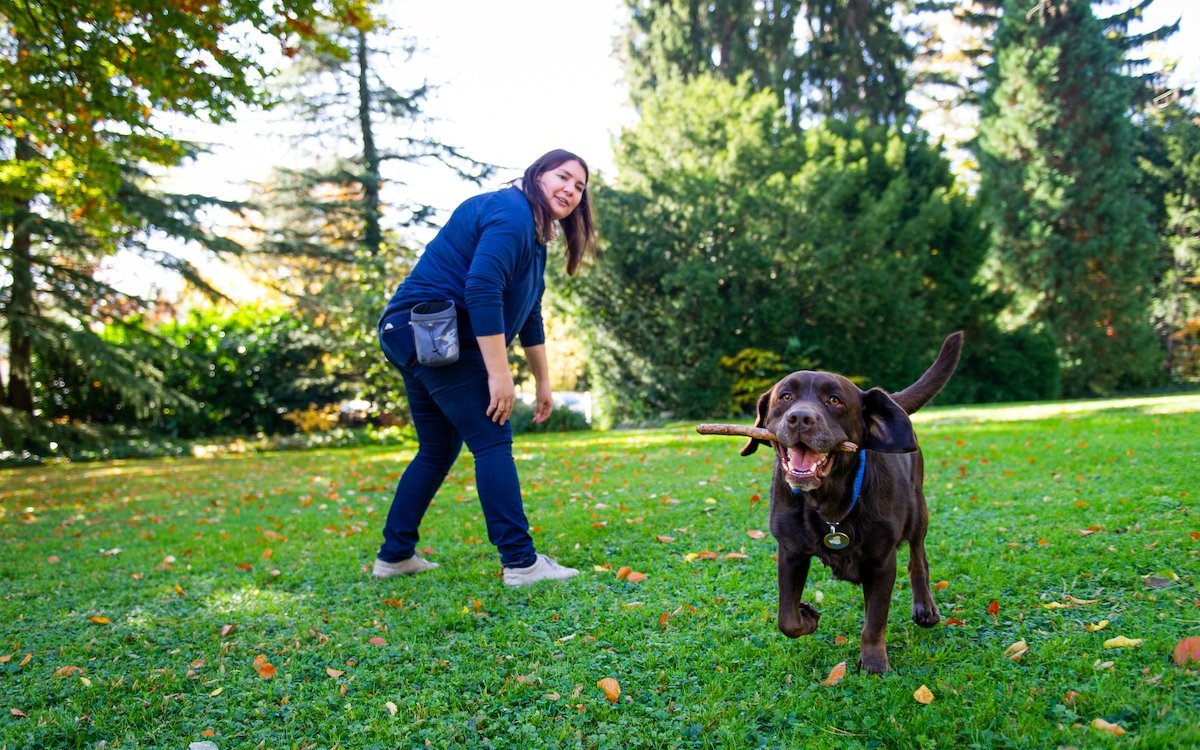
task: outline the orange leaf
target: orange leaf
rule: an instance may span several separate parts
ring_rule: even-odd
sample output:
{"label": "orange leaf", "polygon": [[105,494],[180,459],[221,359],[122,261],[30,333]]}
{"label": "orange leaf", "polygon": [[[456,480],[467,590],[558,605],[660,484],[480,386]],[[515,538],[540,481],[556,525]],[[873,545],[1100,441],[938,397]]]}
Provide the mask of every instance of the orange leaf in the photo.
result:
{"label": "orange leaf", "polygon": [[762,530],[752,529],[747,531],[747,535],[751,538],[757,540],[764,538],[766,534]]}
{"label": "orange leaf", "polygon": [[993,599],[989,604],[987,608],[987,612],[989,616],[995,617],[997,616],[1000,608],[999,602]]}
{"label": "orange leaf", "polygon": [[328,676],[332,678],[336,678],[341,676],[345,674],[345,672],[341,670],[337,670],[332,668],[326,668],[326,672]]}
{"label": "orange leaf", "polygon": [[669,621],[670,614],[665,612],[660,615],[658,623],[660,628],[665,628]]}
{"label": "orange leaf", "polygon": [[94,616],[90,618],[89,617],[89,621],[96,624],[103,624],[101,625],[111,624],[111,620],[109,618],[102,616]]}
{"label": "orange leaf", "polygon": [[675,541],[674,537],[663,535],[656,535],[655,539],[662,543],[671,543]]}
{"label": "orange leaf", "polygon": [[947,580],[942,580],[933,585],[933,590],[940,591],[948,588],[949,584]]}
{"label": "orange leaf", "polygon": [[1080,695],[1077,691],[1069,690],[1063,697],[1064,702],[1069,706],[1074,706],[1079,702]]}
{"label": "orange leaf", "polygon": [[930,690],[923,684],[913,693],[913,698],[919,703],[926,705],[930,704],[934,700],[934,696]]}
{"label": "orange leaf", "polygon": [[204,729],[200,734],[205,737],[212,737],[216,734],[215,730],[209,729]]}
{"label": "orange leaf", "polygon": [[842,661],[832,668],[827,678],[819,684],[825,686],[831,686],[835,685],[844,678],[847,668],[846,662]]}
{"label": "orange leaf", "polygon": [[19,666],[23,667],[27,665],[31,661],[32,655],[31,653],[27,653],[19,664]]}
{"label": "orange leaf", "polygon": [[403,599],[384,599],[383,602],[385,605],[398,608],[402,608],[404,605]]}
{"label": "orange leaf", "polygon": [[626,580],[631,583],[639,583],[643,581],[647,578],[646,574],[637,571],[633,571],[628,574]]}
{"label": "orange leaf", "polygon": [[55,677],[69,677],[76,674],[81,674],[85,671],[83,669],[73,665],[69,665],[57,669],[54,674]]}
{"label": "orange leaf", "polygon": [[237,568],[244,571],[253,571],[253,566],[247,562],[243,562],[236,565],[236,569]]}
{"label": "orange leaf", "polygon": [[236,624],[226,624],[221,627],[220,632],[220,636],[224,637],[234,630],[237,626]]}
{"label": "orange leaf", "polygon": [[697,559],[717,559],[718,557],[717,553],[710,551],[706,550],[697,554]]}
{"label": "orange leaf", "polygon": [[1191,636],[1182,639],[1178,642],[1173,652],[1172,658],[1175,664],[1180,666],[1184,666],[1190,662],[1195,662],[1200,663],[1200,636]]}
{"label": "orange leaf", "polygon": [[20,718],[27,718],[25,713],[19,709],[15,708],[10,708],[10,714],[15,717]]}
{"label": "orange leaf", "polygon": [[633,572],[631,567],[627,566],[622,566],[617,570],[616,576],[618,580],[624,580]]}
{"label": "orange leaf", "polygon": [[748,559],[749,556],[743,553],[738,553],[732,552],[725,555],[726,559]]}
{"label": "orange leaf", "polygon": [[754,493],[749,497],[749,502],[753,503],[757,503],[761,501],[761,497],[759,493]]}
{"label": "orange leaf", "polygon": [[1111,723],[1101,718],[1097,718],[1092,721],[1091,725],[1098,730],[1102,732],[1107,733],[1113,736],[1121,736],[1127,734],[1126,730],[1117,724]]}
{"label": "orange leaf", "polygon": [[277,671],[275,667],[270,663],[265,655],[259,654],[253,661],[254,668],[261,679],[271,679],[276,675]]}
{"label": "orange leaf", "polygon": [[839,646],[843,645],[849,641],[847,637],[843,635],[837,635],[834,639],[834,643]]}
{"label": "orange leaf", "polygon": [[436,549],[430,545],[426,547],[419,550],[422,555],[426,555],[431,556],[436,554]]}
{"label": "orange leaf", "polygon": [[379,646],[383,646],[387,643],[385,639],[381,637],[376,636],[371,638],[367,641],[370,645]]}
{"label": "orange leaf", "polygon": [[598,681],[597,686],[604,692],[605,698],[614,704],[618,701],[621,691],[619,683],[615,678],[607,677]]}

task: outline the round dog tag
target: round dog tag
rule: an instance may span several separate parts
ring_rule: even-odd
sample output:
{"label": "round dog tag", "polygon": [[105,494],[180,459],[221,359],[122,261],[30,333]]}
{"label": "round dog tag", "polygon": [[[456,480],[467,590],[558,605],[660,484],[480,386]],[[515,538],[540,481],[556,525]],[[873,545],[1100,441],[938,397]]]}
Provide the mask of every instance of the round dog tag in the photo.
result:
{"label": "round dog tag", "polygon": [[849,546],[850,541],[849,537],[845,534],[837,531],[832,531],[823,538],[824,543],[828,548],[838,550],[844,549]]}

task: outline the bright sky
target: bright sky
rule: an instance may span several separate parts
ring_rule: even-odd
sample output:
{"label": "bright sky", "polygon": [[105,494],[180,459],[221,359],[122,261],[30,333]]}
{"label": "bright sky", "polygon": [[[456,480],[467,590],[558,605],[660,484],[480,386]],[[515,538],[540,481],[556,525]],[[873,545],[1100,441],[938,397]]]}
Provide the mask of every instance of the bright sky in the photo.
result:
{"label": "bright sky", "polygon": [[[627,13],[623,0],[588,0],[584,2],[552,2],[544,0],[391,0],[389,16],[424,48],[397,71],[397,86],[411,86],[423,79],[438,86],[424,110],[438,121],[434,132],[438,139],[477,159],[504,167],[491,184],[495,185],[517,176],[529,162],[551,148],[563,147],[582,155],[594,171],[612,171],[612,145],[621,128],[635,122],[614,49]],[[230,198],[247,197],[247,182],[264,180],[273,165],[297,162],[280,139],[268,135],[278,128],[262,116],[250,115],[220,129],[198,129],[181,135],[215,142],[216,153],[177,173],[175,186]],[[1167,54],[1181,60],[1181,77],[1194,86],[1200,79],[1200,5],[1194,0],[1156,0],[1148,20],[1158,25],[1182,16],[1182,29],[1169,43]],[[447,211],[477,190],[441,169],[427,170],[409,188],[420,192],[421,198]]]}

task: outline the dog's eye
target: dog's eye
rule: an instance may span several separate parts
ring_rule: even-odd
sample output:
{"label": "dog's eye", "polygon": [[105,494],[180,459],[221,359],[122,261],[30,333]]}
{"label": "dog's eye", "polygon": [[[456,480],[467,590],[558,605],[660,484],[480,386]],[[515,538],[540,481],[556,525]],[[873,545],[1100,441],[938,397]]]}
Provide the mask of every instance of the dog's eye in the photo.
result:
{"label": "dog's eye", "polygon": [[841,399],[837,396],[830,396],[828,400],[828,404],[832,406],[839,406],[843,403]]}
{"label": "dog's eye", "polygon": [[792,394],[786,392],[782,393],[778,397],[780,401],[785,402],[792,402],[793,398]]}

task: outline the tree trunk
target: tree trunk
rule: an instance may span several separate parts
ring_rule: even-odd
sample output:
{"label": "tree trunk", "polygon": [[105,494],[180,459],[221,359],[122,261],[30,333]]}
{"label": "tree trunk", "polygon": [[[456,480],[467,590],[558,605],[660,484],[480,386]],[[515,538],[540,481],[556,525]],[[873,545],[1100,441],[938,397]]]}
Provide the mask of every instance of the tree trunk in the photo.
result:
{"label": "tree trunk", "polygon": [[363,188],[364,228],[363,245],[371,257],[377,256],[382,244],[382,233],[380,225],[380,158],[376,147],[371,120],[371,94],[368,75],[369,67],[369,49],[366,32],[358,29],[357,36],[358,41],[357,50],[359,98],[359,118],[363,142]]}
{"label": "tree trunk", "polygon": [[[12,257],[11,270],[13,280],[7,321],[10,337],[9,366],[9,381],[6,396],[7,406],[32,415],[31,366],[32,342],[30,328],[34,313],[34,283],[32,269],[32,216],[29,198],[19,197],[12,200],[10,253]],[[18,162],[32,160],[36,154],[33,147],[25,138],[17,137],[14,155]]]}

